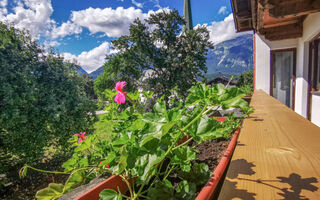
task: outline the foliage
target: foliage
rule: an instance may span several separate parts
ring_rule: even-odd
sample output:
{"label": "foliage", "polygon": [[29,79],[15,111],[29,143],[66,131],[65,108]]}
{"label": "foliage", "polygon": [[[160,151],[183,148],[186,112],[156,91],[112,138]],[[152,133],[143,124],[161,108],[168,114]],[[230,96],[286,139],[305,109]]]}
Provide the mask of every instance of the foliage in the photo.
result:
{"label": "foliage", "polygon": [[177,11],[170,11],[168,12],[161,12],[150,15],[145,24],[137,18],[130,27],[130,34],[125,36],[121,36],[118,40],[112,41],[114,49],[118,51],[117,55],[110,56],[104,66],[104,73],[98,77],[95,83],[95,90],[99,97],[103,97],[102,93],[106,88],[111,89],[117,81],[122,80],[128,82],[127,91],[133,91],[138,88],[142,88],[146,91],[155,91],[155,98],[161,97],[162,95],[169,96],[171,89],[177,87],[180,94],[186,95],[187,91],[197,79],[197,77],[202,77],[207,70],[206,65],[206,55],[209,49],[213,47],[209,39],[209,33],[205,27],[200,27],[181,34],[181,27],[184,21]]}
{"label": "foliage", "polygon": [[[143,113],[141,105],[129,103],[122,104],[126,109],[119,109],[121,105],[111,102],[108,106],[108,112],[104,119],[113,123],[112,137],[103,140],[96,135],[90,135],[78,145],[76,137],[71,141],[75,147],[73,157],[63,164],[64,173],[73,173],[78,170],[84,170],[84,174],[75,183],[87,180],[100,174],[107,172],[118,175],[128,184],[130,192],[129,197],[112,190],[104,190],[100,195],[101,199],[135,199],[139,198],[166,199],[194,199],[196,192],[196,187],[204,183],[207,179],[209,174],[207,165],[201,164],[192,164],[197,158],[195,146],[187,145],[193,140],[199,143],[222,137],[229,137],[234,130],[239,127],[241,118],[236,118],[232,115],[223,123],[209,117],[210,113],[221,107],[227,109],[232,107],[240,109],[244,117],[253,111],[241,97],[246,96],[237,88],[226,89],[222,84],[210,86],[200,83],[191,88],[185,102],[177,102],[174,107],[168,108],[162,97],[158,99],[151,112]],[[168,178],[171,173],[177,173],[180,180],[179,187],[175,190]],[[138,102],[140,94],[136,92],[127,94],[133,101]],[[115,98],[116,91],[109,91],[105,93],[111,99]],[[177,144],[181,139],[186,136],[190,138],[183,143]],[[136,177],[136,183],[134,187],[129,181]],[[51,191],[45,194],[48,199],[53,196]],[[30,167],[26,165],[25,169]],[[21,174],[25,175],[22,170]]]}
{"label": "foliage", "polygon": [[86,75],[87,74],[82,74],[81,76],[83,83],[84,91],[87,97],[92,100],[95,99],[97,99],[97,96],[94,91],[94,82],[91,77]]}
{"label": "foliage", "polygon": [[78,75],[73,64],[67,64],[63,62],[63,58],[52,53],[45,53],[43,49],[34,41],[30,37],[27,33],[11,28],[4,24],[0,24],[0,93],[0,132],[1,154],[9,155],[6,160],[1,160],[1,169],[5,171],[5,165],[12,166],[18,163],[33,163],[39,160],[43,154],[44,147],[53,145],[58,146],[68,147],[67,139],[73,134],[82,131],[90,132],[96,115],[88,115],[88,113],[93,113],[95,109],[85,92],[86,88],[86,80]]}
{"label": "foliage", "polygon": [[249,71],[243,73],[239,75],[238,80],[237,86],[241,88],[242,91],[246,94],[252,94],[253,92],[253,70]]}

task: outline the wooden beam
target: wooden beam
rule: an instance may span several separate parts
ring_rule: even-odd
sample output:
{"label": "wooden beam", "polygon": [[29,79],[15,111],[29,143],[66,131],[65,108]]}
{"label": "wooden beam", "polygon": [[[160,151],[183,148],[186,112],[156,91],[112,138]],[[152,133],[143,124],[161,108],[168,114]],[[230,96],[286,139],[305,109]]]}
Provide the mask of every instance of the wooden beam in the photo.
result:
{"label": "wooden beam", "polygon": [[298,22],[300,23],[284,25],[279,27],[265,28],[263,30],[264,36],[265,34],[266,39],[271,40],[275,40],[290,39],[295,38],[302,37],[303,28],[302,23],[302,21]]}
{"label": "wooden beam", "polygon": [[268,8],[271,17],[279,18],[286,17],[299,16],[306,15],[311,13],[318,12],[320,11],[320,1],[318,0],[267,0],[265,7],[267,10]]}
{"label": "wooden beam", "polygon": [[257,7],[257,29],[256,27],[257,32],[261,33],[263,29],[264,21],[264,9],[263,2],[259,1]]}
{"label": "wooden beam", "polygon": [[257,26],[257,1],[255,0],[251,0],[251,5],[252,21],[252,25],[254,30],[256,30]]}
{"label": "wooden beam", "polygon": [[300,19],[293,19],[295,20],[284,21],[276,23],[268,24],[266,24],[262,27],[265,28],[270,28],[282,26],[286,25],[295,24],[300,22]]}

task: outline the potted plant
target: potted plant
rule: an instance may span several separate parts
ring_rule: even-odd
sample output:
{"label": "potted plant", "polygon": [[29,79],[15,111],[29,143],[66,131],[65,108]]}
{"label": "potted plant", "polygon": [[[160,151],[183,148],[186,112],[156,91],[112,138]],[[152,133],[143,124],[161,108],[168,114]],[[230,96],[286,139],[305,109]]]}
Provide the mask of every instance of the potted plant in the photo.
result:
{"label": "potted plant", "polygon": [[[175,106],[168,108],[165,101],[159,99],[153,108],[153,112],[141,113],[143,105],[133,103],[139,100],[139,93],[129,94],[123,92],[124,82],[118,82],[114,91],[106,91],[110,98],[114,99],[118,103],[112,103],[107,107],[108,113],[107,119],[113,122],[113,136],[107,140],[101,140],[94,135],[89,136],[78,141],[74,138],[76,147],[73,157],[64,163],[65,173],[71,173],[70,177],[65,185],[60,184],[58,190],[51,186],[38,192],[37,199],[44,199],[53,194],[60,196],[88,180],[105,172],[113,174],[106,182],[95,187],[99,189],[106,188],[98,195],[102,199],[151,199],[164,199],[168,198],[175,199],[194,199],[201,188],[211,176],[207,164],[197,162],[198,145],[219,138],[228,137],[239,128],[240,122],[243,118],[237,118],[231,115],[222,123],[208,116],[220,108],[227,109],[232,107],[240,109],[245,116],[253,111],[242,98],[245,94],[241,93],[238,88],[227,89],[221,84],[210,86],[200,83],[191,88],[185,102],[175,102]],[[108,183],[115,180],[120,184],[118,186]],[[126,98],[131,102],[129,106],[124,105]],[[25,166],[20,174],[25,175],[25,170],[30,166]],[[79,195],[78,199],[86,199],[85,195]],[[235,145],[236,138],[230,144]],[[86,195],[93,194],[87,191]],[[150,92],[146,96],[151,97]]]}

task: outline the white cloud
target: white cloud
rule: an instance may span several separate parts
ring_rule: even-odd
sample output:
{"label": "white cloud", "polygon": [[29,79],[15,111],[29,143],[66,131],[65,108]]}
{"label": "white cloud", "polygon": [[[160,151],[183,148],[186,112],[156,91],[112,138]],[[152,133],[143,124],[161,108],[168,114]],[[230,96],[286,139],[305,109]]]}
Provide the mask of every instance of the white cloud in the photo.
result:
{"label": "white cloud", "polygon": [[227,7],[226,6],[222,6],[222,8],[221,6],[218,12],[218,14],[227,14],[228,12],[227,11]]}
{"label": "white cloud", "polygon": [[8,3],[8,0],[0,0],[0,6],[2,7],[6,7]]}
{"label": "white cloud", "polygon": [[68,35],[79,34],[82,32],[82,28],[76,24],[72,23],[69,21],[66,22],[62,24],[62,25],[58,27],[54,27],[52,31],[50,31],[51,38],[54,39],[58,38],[59,37],[63,38],[64,37]]}
{"label": "white cloud", "polygon": [[[25,0],[23,1],[16,1],[16,5],[13,9],[13,12],[8,14],[0,11],[0,21],[7,22],[14,25],[17,29],[24,29],[28,30],[33,37],[39,38],[40,34],[44,33],[55,23],[54,20],[51,20],[50,17],[53,11],[52,5],[51,4],[51,0]],[[7,1],[1,1],[1,5],[6,5]]]}
{"label": "white cloud", "polygon": [[[163,10],[154,11],[150,11],[147,13],[143,13],[141,9],[137,9],[132,7],[126,9],[122,7],[119,7],[115,9],[109,8],[102,9],[98,8],[91,8],[91,7],[84,10],[76,11],[72,11],[71,21],[76,24],[83,27],[88,28],[91,33],[94,34],[99,32],[103,32],[109,37],[120,37],[121,35],[125,35],[129,34],[129,26],[136,18],[140,18],[140,20],[146,19],[152,13],[159,12]],[[166,10],[168,9],[163,9]]]}
{"label": "white cloud", "polygon": [[62,53],[65,59],[65,60],[70,61],[74,61],[74,60],[85,70],[89,73],[93,72],[104,64],[106,55],[110,54],[115,53],[114,49],[113,51],[109,42],[104,42],[99,46],[87,52],[87,51],[82,52],[81,54],[77,56],[69,53]]}
{"label": "white cloud", "polygon": [[134,0],[132,0],[132,5],[133,3],[136,7],[140,8],[143,8],[143,3],[140,3]]}
{"label": "white cloud", "polygon": [[44,43],[43,44],[45,49],[52,48],[50,47],[55,47],[61,45],[61,43],[57,41],[53,40],[54,41],[44,41]]}
{"label": "white cloud", "polygon": [[215,22],[215,21],[210,24],[212,25],[208,25],[207,28],[210,32],[210,40],[215,44],[228,40],[229,40],[244,34],[252,33],[251,31],[247,32],[243,32],[239,33],[236,32],[234,23],[233,18],[233,14],[228,15],[223,21]]}

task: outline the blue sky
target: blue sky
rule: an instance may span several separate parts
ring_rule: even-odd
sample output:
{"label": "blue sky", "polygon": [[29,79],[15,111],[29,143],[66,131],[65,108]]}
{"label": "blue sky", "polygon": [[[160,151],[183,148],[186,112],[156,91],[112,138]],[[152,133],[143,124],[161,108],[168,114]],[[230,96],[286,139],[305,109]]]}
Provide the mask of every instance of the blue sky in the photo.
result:
{"label": "blue sky", "polygon": [[[28,30],[33,37],[41,42],[46,47],[52,46],[68,60],[76,61],[80,65],[89,73],[103,65],[105,56],[114,52],[112,48],[111,41],[122,35],[127,34],[130,23],[136,18],[145,19],[152,13],[160,10],[177,9],[182,16],[184,0],[63,0],[0,0],[0,21],[12,24],[17,28]],[[194,26],[206,24],[210,32],[210,37],[213,43],[218,43],[236,37],[234,26],[230,0],[191,0],[193,20]]]}

